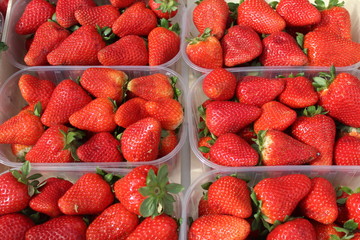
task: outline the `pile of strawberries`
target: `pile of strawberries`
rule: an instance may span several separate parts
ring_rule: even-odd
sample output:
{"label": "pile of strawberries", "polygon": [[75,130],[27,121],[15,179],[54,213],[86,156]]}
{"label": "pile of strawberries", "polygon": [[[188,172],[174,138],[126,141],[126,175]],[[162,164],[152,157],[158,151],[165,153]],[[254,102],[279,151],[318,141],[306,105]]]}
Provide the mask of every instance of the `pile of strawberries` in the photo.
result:
{"label": "pile of strawberries", "polygon": [[333,66],[329,72],[320,72],[317,76],[313,76],[313,81],[302,74],[286,76],[281,76],[277,78],[254,76],[245,76],[240,79],[236,79],[235,75],[222,68],[216,69],[206,75],[203,81],[203,91],[208,98],[199,108],[200,120],[198,127],[198,146],[204,157],[218,165],[234,167],[262,165],[270,166],[281,165],[298,165],[302,164],[319,165],[360,165],[360,108],[358,103],[360,99],[360,80],[355,76],[348,73],[336,74]]}
{"label": "pile of strawberries", "polygon": [[94,0],[58,0],[56,6],[45,0],[31,0],[25,9],[15,28],[16,33],[29,36],[26,42],[28,51],[24,59],[25,63],[29,66],[48,65],[146,65],[154,66],[166,63],[176,56],[180,49],[179,24],[171,25],[168,20],[176,15],[179,3],[175,0],[165,1],[149,0],[149,9],[144,2],[133,0],[110,0],[111,5],[105,5],[97,6]]}
{"label": "pile of strawberries", "polygon": [[182,92],[175,87],[177,78],[158,73],[129,80],[127,75],[121,71],[108,68],[87,68],[78,80],[79,84],[72,80],[68,79],[62,81],[56,86],[51,80],[41,80],[29,74],[22,75],[18,83],[21,94],[28,104],[17,114],[0,125],[0,143],[11,144],[13,152],[18,158],[27,160],[33,163],[60,163],[77,161],[90,162],[120,162],[125,160],[131,162],[148,162],[164,156],[171,152],[178,144],[178,132],[183,119],[183,107],[177,99]]}
{"label": "pile of strawberries", "polygon": [[[0,176],[0,228],[1,238],[9,240],[30,239],[86,239],[90,240],[111,239],[137,240],[142,239],[163,239],[174,240],[178,239],[178,225],[177,220],[173,218],[175,199],[173,195],[182,191],[183,187],[179,184],[169,182],[166,164],[159,168],[149,165],[143,165],[132,170],[124,176],[119,176],[112,173],[107,173],[99,169],[96,173],[85,173],[74,183],[64,179],[53,177],[48,178],[40,183],[38,179],[42,175],[38,173],[28,176],[30,169],[29,161],[25,163],[20,170],[13,170]],[[33,191],[28,193],[28,188]]]}
{"label": "pile of strawberries", "polygon": [[223,67],[252,66],[302,66],[306,65],[313,66],[350,66],[360,61],[360,44],[351,40],[351,24],[349,12],[343,7],[344,3],[337,0],[330,1],[328,6],[321,0],[315,1],[316,5],[312,5],[308,0],[284,0],[268,3],[264,0],[241,0],[240,4],[234,3],[228,3],[224,0],[202,0],[193,10],[193,23],[201,35],[189,40],[186,50],[187,56],[193,64],[203,68],[212,69]]}

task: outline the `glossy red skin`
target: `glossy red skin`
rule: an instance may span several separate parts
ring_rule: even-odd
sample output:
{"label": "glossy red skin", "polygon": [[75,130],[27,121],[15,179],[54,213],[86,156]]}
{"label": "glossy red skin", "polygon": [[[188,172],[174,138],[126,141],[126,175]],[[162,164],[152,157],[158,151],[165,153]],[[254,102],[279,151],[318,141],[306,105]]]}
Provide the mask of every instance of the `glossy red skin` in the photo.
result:
{"label": "glossy red skin", "polygon": [[178,143],[177,135],[176,135],[175,131],[170,130],[165,132],[169,133],[168,134],[168,135],[160,140],[160,146],[159,153],[158,157],[162,157],[165,156],[171,152],[175,149]]}
{"label": "glossy red skin", "polygon": [[[214,140],[212,138],[208,136],[209,137],[204,137],[199,139],[198,146],[199,147],[206,147],[210,149],[211,149],[212,146],[208,141]],[[205,153],[200,151],[201,153],[204,157],[204,158],[209,159],[210,159],[210,153]]]}
{"label": "glossy red skin", "polygon": [[212,71],[204,78],[202,86],[203,91],[207,97],[208,97],[213,100],[223,101],[226,100],[230,100],[234,95],[237,82],[236,78],[234,74],[222,68],[217,68]]}
{"label": "glossy red skin", "polygon": [[34,224],[32,220],[28,217],[22,214],[18,213],[12,213],[10,214],[1,215],[0,218],[0,234],[3,239],[10,240],[14,240],[25,239],[25,234],[27,230],[28,230],[35,225]]}
{"label": "glossy red skin", "polygon": [[360,156],[359,152],[360,148],[360,139],[357,138],[352,136],[344,136],[337,140],[335,144],[334,151],[334,163],[337,165],[360,165]]}
{"label": "glossy red skin", "polygon": [[115,118],[114,118],[117,125],[126,128],[132,124],[133,124],[142,119],[148,117],[145,107],[146,100],[137,97],[129,100],[122,104],[117,110],[115,114]]}
{"label": "glossy red skin", "polygon": [[62,27],[67,28],[71,27],[73,25],[77,24],[78,22],[75,17],[75,12],[76,10],[85,9],[91,7],[95,7],[96,3],[92,0],[59,0],[57,1],[56,10],[56,19],[57,21]]}
{"label": "glossy red skin", "polygon": [[288,0],[281,0],[278,4],[276,8],[276,12],[283,18],[288,26],[304,26],[316,24],[321,21],[321,15],[320,11],[307,0],[300,0],[296,1]]}
{"label": "glossy red skin", "polygon": [[210,208],[208,200],[203,197],[202,197],[199,202],[198,205],[198,217],[200,218],[202,216],[206,215],[217,214],[217,210],[216,212],[215,210]]}
{"label": "glossy red skin", "polygon": [[[360,225],[360,193],[356,193],[352,194],[348,197],[346,202],[345,205],[348,212],[348,215],[349,219],[354,219],[354,221]],[[360,229],[360,226],[358,226],[358,229]]]}
{"label": "glossy red skin", "polygon": [[[162,12],[161,10],[157,10],[160,6],[162,4],[158,3],[157,3],[153,0],[149,0],[148,5],[149,3],[149,6],[157,16],[160,19],[164,18],[167,19],[174,17],[177,14],[178,10],[173,11],[169,12]],[[173,1],[177,2],[179,1],[175,0]]]}
{"label": "glossy red skin", "polygon": [[93,7],[75,10],[74,16],[81,26],[82,25],[88,25],[99,26],[100,28],[109,27],[111,28],[113,24],[120,15],[120,14],[119,10],[115,7],[110,5],[103,5],[101,6]]}
{"label": "glossy red skin", "polygon": [[315,221],[311,221],[312,224],[315,229],[316,235],[316,239],[319,240],[328,240],[332,237],[330,236],[333,235],[340,237],[340,238],[344,236],[344,233],[337,232],[334,227],[341,227],[335,224],[322,224]]}
{"label": "glossy red skin", "polygon": [[135,2],[137,1],[135,0],[110,0],[110,3],[114,6],[118,8],[123,8],[128,7]]}
{"label": "glossy red skin", "polygon": [[311,223],[308,220],[299,218],[285,223],[278,226],[273,229],[269,234],[266,239],[269,240],[287,240],[285,239],[300,240],[306,239],[309,240],[317,240],[315,230]]}

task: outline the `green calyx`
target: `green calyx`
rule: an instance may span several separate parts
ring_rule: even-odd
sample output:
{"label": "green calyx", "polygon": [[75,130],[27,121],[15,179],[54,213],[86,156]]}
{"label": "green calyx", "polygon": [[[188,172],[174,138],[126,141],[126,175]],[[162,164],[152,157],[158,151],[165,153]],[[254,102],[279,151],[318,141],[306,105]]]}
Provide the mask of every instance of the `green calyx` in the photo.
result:
{"label": "green calyx", "polygon": [[113,108],[113,112],[115,113],[118,107],[116,101],[113,99],[109,97],[108,96],[108,100],[112,103]]}
{"label": "green calyx", "polygon": [[192,45],[196,44],[200,42],[206,41],[211,35],[212,37],[211,32],[212,30],[210,28],[206,28],[202,34],[198,37],[192,38],[187,38],[186,41],[188,41],[190,45]]}
{"label": "green calyx", "polygon": [[178,36],[180,33],[180,27],[178,23],[175,24],[170,26],[170,24],[168,20],[164,18],[163,17],[160,21],[159,27],[162,27],[169,30],[175,32]]}
{"label": "green calyx", "polygon": [[0,52],[5,51],[9,48],[6,44],[7,43],[1,42],[0,43]]}
{"label": "green calyx", "polygon": [[177,10],[179,5],[180,5],[177,1],[173,0],[154,0],[154,2],[160,4],[160,6],[155,10],[159,10],[163,12],[164,13],[170,13]]}
{"label": "green calyx", "polygon": [[267,130],[262,130],[258,132],[257,137],[256,139],[251,139],[257,144],[259,152],[262,152],[260,151],[264,150],[265,137],[266,137]]}
{"label": "green calyx", "polygon": [[38,188],[39,188],[47,183],[46,182],[42,182],[41,185],[38,179],[37,181],[38,178],[42,177],[42,174],[37,173],[30,176],[28,176],[31,170],[31,166],[29,161],[25,161],[19,171],[17,170],[10,170],[10,171],[14,177],[18,180],[18,182],[28,185],[28,192],[30,197],[36,193],[39,193]]}
{"label": "green calyx", "polygon": [[351,239],[354,237],[355,231],[356,231],[358,227],[358,223],[357,223],[352,219],[351,219],[344,223],[344,224],[342,228],[340,227],[334,227],[335,230],[340,233],[344,233],[346,235],[341,238],[335,235],[331,235],[331,239],[334,240],[340,240]]}
{"label": "green calyx", "polygon": [[273,1],[269,3],[269,4],[271,8],[276,9],[278,4],[280,3],[277,1]]}
{"label": "green calyx", "polygon": [[297,43],[306,55],[308,54],[308,49],[306,48],[304,48],[304,34],[297,32],[296,35],[297,35],[296,37],[296,41]]}
{"label": "green calyx", "polygon": [[178,77],[174,76],[171,76],[170,78],[171,82],[171,86],[172,86],[174,92],[174,96],[173,98],[178,101],[180,96],[181,96],[182,93],[180,89],[176,87],[177,81],[178,81]]}
{"label": "green calyx", "polygon": [[169,183],[168,174],[168,169],[167,165],[163,165],[159,168],[157,176],[151,168],[149,171],[146,180],[146,186],[139,189],[140,194],[147,198],[141,203],[140,209],[140,214],[144,217],[155,217],[160,215],[164,213],[171,216],[174,212],[173,203],[175,202],[175,198],[170,194],[177,194],[184,190],[184,187],[180,184],[173,183]]}
{"label": "green calyx", "polygon": [[33,112],[35,116],[36,116],[40,117],[42,113],[42,106],[41,102],[39,102],[35,104]]}
{"label": "green calyx", "polygon": [[340,2],[338,1],[340,0],[330,0],[328,6],[326,6],[324,1],[322,0],[315,0],[315,4],[313,4],[317,9],[321,11],[323,10],[330,9],[334,7],[342,7],[346,4],[345,3],[344,1]]}
{"label": "green calyx", "polygon": [[239,3],[237,3],[229,2],[228,5],[230,13],[230,17],[235,20],[237,19],[238,15],[238,11]]}
{"label": "green calyx", "polygon": [[76,149],[80,146],[80,142],[79,140],[83,139],[86,135],[83,131],[70,129],[69,128],[68,132],[64,132],[63,130],[59,130],[61,133],[64,139],[64,146],[63,150],[69,150],[72,156],[75,161],[81,161],[78,157],[76,153]]}
{"label": "green calyx", "polygon": [[313,117],[317,115],[323,115],[328,113],[328,112],[324,110],[325,109],[320,106],[310,106],[306,108],[303,111],[303,115],[309,117]]}
{"label": "green calyx", "polygon": [[305,73],[303,72],[301,72],[296,74],[292,73],[287,76],[283,75],[278,75],[274,78],[290,78],[301,77],[305,76]]}
{"label": "green calyx", "polygon": [[108,44],[110,44],[118,40],[117,36],[115,35],[110,27],[105,27],[101,28],[97,25],[96,24],[96,28],[98,32],[102,37],[104,41]]}
{"label": "green calyx", "polygon": [[111,185],[112,185],[117,181],[122,178],[123,178],[123,176],[111,173],[109,173],[99,168],[96,168],[96,173],[103,177],[103,179]]}
{"label": "green calyx", "polygon": [[317,91],[322,91],[328,88],[334,80],[336,76],[336,70],[334,66],[332,66],[330,67],[330,71],[329,73],[325,72],[321,72],[320,71],[319,76],[313,78],[314,82],[313,81],[313,86],[315,87]]}

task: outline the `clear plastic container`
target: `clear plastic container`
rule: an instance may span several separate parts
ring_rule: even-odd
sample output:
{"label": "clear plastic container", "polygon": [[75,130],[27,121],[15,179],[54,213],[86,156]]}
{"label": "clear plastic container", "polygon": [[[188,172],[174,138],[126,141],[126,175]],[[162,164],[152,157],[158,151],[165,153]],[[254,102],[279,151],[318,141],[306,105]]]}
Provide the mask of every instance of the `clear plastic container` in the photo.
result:
{"label": "clear plastic container", "polygon": [[204,174],[197,178],[187,190],[183,201],[182,214],[183,224],[182,222],[180,233],[180,240],[186,240],[189,227],[189,218],[196,219],[198,218],[198,204],[202,196],[204,191],[201,187],[202,184],[215,181],[216,176],[224,176],[236,173],[239,178],[249,180],[248,185],[249,187],[253,187],[261,180],[265,178],[282,176],[290,174],[304,174],[312,178],[315,177],[323,177],[330,181],[334,187],[340,186],[348,186],[354,190],[360,186],[360,166],[282,166],[278,167],[261,167],[239,168],[218,170],[214,170]]}
{"label": "clear plastic container", "polygon": [[[9,8],[7,14],[4,31],[4,39],[8,45],[9,48],[6,54],[10,63],[18,68],[23,69],[28,67],[24,61],[24,57],[27,52],[25,48],[25,44],[26,36],[20,35],[15,32],[15,27],[17,22],[20,18],[24,10],[27,5],[31,0],[13,0],[13,3],[8,6]],[[181,22],[182,15],[184,14],[185,6],[183,0],[179,0],[180,5],[177,13],[175,17],[171,18],[171,23],[179,23],[182,32],[183,31]],[[175,69],[178,61],[181,55],[180,50],[175,57],[169,61],[159,66],[162,67],[169,67]],[[93,0],[99,5],[111,4],[109,0]],[[50,2],[57,2],[57,0],[53,0]]]}
{"label": "clear plastic container", "polygon": [[[53,81],[56,85],[63,80],[69,78],[74,80],[83,73],[83,71],[89,67],[77,67],[36,67],[24,69],[15,73],[7,79],[0,89],[0,123],[4,122],[11,117],[17,114],[26,104],[20,93],[18,86],[19,77],[23,74],[30,74],[38,77],[41,79],[47,79]],[[167,155],[154,161],[144,162],[129,162],[103,163],[99,162],[95,163],[84,162],[62,163],[33,163],[32,166],[44,166],[48,167],[53,166],[62,167],[66,166],[77,167],[86,167],[90,166],[132,168],[140,165],[149,164],[157,166],[167,163],[171,171],[173,169],[180,164],[180,155],[179,153],[187,138],[187,132],[186,109],[184,112],[184,121],[182,124],[178,133],[178,144],[174,150]],[[178,81],[176,87],[180,89],[182,93],[179,100],[185,109],[186,105],[186,100],[187,88],[181,76],[172,70],[160,67],[111,67],[114,69],[123,71],[128,75],[130,79],[157,73],[161,73],[170,76],[174,76],[178,77]],[[0,163],[12,167],[19,167],[22,163],[18,161],[16,157],[12,153],[11,148],[9,144],[0,144]]]}
{"label": "clear plastic container", "polygon": [[[208,75],[203,75],[193,83],[190,89],[188,97],[188,112],[189,134],[190,145],[194,154],[202,163],[202,171],[204,172],[208,171],[212,169],[222,169],[227,167],[216,164],[207,159],[203,157],[202,153],[198,149],[198,130],[197,126],[200,121],[200,116],[198,112],[198,108],[207,98],[203,91],[202,86],[203,80]],[[250,69],[249,68],[233,69],[227,69],[231,72],[236,76],[237,80],[244,76],[251,75],[273,78],[279,75],[283,75],[286,76],[292,73],[295,74],[302,72],[304,72],[306,77],[308,77],[311,79],[315,76],[320,72],[328,72],[329,68],[324,69],[320,67],[285,68],[259,67]],[[343,70],[337,67],[337,73],[343,72],[347,72],[352,74],[360,78],[360,71],[356,69]]]}

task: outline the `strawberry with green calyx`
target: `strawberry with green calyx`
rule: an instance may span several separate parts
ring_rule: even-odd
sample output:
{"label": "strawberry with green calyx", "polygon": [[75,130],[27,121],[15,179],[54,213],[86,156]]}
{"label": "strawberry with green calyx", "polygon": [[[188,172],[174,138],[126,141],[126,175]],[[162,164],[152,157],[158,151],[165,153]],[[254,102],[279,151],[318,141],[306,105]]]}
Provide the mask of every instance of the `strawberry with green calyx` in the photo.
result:
{"label": "strawberry with green calyx", "polygon": [[0,53],[7,50],[9,48],[6,44],[5,42],[1,42],[0,40]]}
{"label": "strawberry with green calyx", "polygon": [[357,228],[360,229],[360,193],[354,193],[350,195],[349,195],[346,200],[345,205],[348,215],[348,219],[351,219],[358,225]]}
{"label": "strawberry with green calyx", "polygon": [[177,0],[149,0],[149,6],[154,12],[157,16],[157,17],[161,19],[162,18],[167,19],[171,18],[175,16],[178,10],[178,6],[180,5]]}
{"label": "strawberry with green calyx", "polygon": [[335,238],[337,240],[341,240],[344,236],[345,234],[341,232],[338,232],[335,228],[339,227],[338,225],[334,223],[332,224],[325,224],[319,223],[315,221],[311,221],[312,224],[315,229],[317,240],[327,240]]}
{"label": "strawberry with green calyx", "polygon": [[5,214],[0,216],[0,234],[2,238],[8,240],[12,240],[25,239],[25,234],[27,230],[34,226],[34,222],[28,217],[20,213],[13,213],[9,214]]}
{"label": "strawberry with green calyx", "polygon": [[[215,141],[216,140],[209,136],[204,136],[206,137],[201,137],[198,142],[198,148],[201,153],[206,159],[210,159],[210,150],[213,145],[214,145]],[[204,123],[205,126],[205,122],[201,122]]]}
{"label": "strawberry with green calyx", "polygon": [[308,220],[300,218],[299,218],[279,225],[272,230],[269,234],[266,239],[269,240],[289,239],[296,240],[301,240],[305,239],[310,240],[317,240],[315,230],[313,226]]}
{"label": "strawberry with green calyx", "polygon": [[159,153],[158,157],[162,157],[165,156],[174,150],[178,143],[176,132],[172,130],[162,130],[161,135],[160,146]]}
{"label": "strawberry with green calyx", "polygon": [[359,238],[358,232],[357,234],[356,231],[358,228],[359,224],[353,221],[355,220],[352,219],[347,221],[346,221],[342,227],[335,226],[333,227],[337,233],[335,234],[329,235],[331,236],[331,240],[342,240],[349,239],[358,240]]}
{"label": "strawberry with green calyx", "polygon": [[13,144],[11,144],[11,150],[13,154],[14,155],[15,155],[17,159],[19,159],[20,162],[24,162],[26,154],[30,151],[33,146],[31,145]]}

